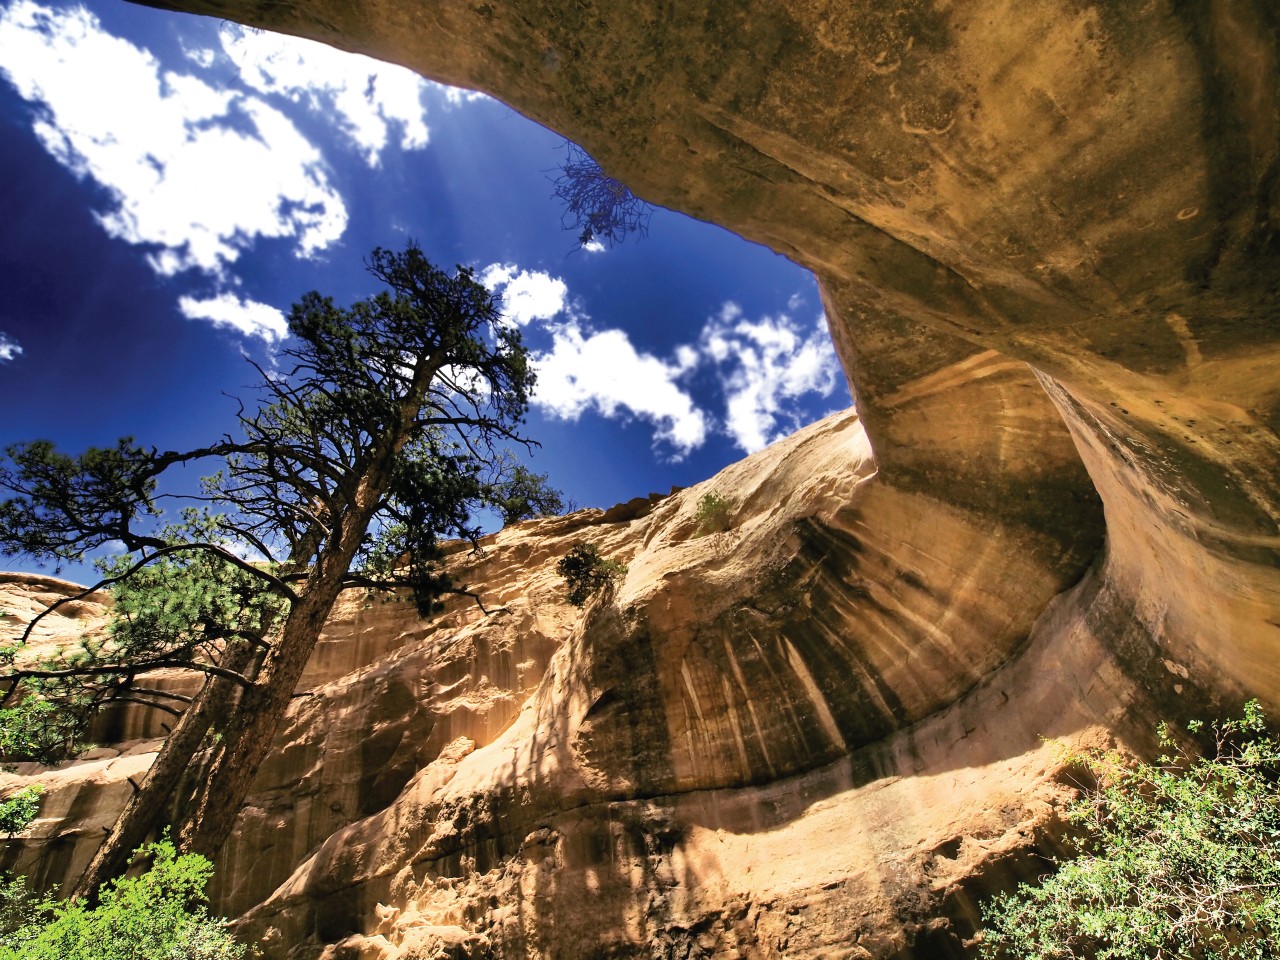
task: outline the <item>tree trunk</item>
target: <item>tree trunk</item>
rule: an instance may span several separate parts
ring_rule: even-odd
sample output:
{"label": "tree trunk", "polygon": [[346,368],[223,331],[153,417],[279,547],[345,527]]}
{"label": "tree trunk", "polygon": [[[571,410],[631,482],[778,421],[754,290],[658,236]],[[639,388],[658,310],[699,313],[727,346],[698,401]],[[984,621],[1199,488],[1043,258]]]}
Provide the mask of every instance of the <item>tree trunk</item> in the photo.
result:
{"label": "tree trunk", "polygon": [[245,691],[222,732],[220,747],[203,776],[204,787],[177,823],[176,837],[181,850],[213,857],[228,838],[253,781],[267,755],[330,612],[343,586],[343,580],[373,512],[360,510],[348,516],[288,614],[280,634],[268,654],[253,686]]}
{"label": "tree trunk", "polygon": [[[194,700],[183,713],[164,743],[141,785],[131,798],[71,893],[71,897],[94,899],[103,883],[124,873],[134,852],[153,834],[178,784],[215,718],[226,706],[239,688],[235,681],[221,677],[210,677]],[[248,641],[238,640],[230,644],[221,665],[242,673],[252,662],[256,646]]]}
{"label": "tree trunk", "polygon": [[362,474],[356,480],[351,498],[337,520],[261,669],[254,686],[246,690],[222,734],[221,748],[207,770],[203,789],[176,826],[179,849],[213,858],[229,836],[254,780],[271,747],[303,673],[374,515],[380,508],[391,477],[395,459],[411,435],[426,393],[440,366],[438,358],[419,359],[410,388],[400,404],[398,421],[388,425],[372,446]]}

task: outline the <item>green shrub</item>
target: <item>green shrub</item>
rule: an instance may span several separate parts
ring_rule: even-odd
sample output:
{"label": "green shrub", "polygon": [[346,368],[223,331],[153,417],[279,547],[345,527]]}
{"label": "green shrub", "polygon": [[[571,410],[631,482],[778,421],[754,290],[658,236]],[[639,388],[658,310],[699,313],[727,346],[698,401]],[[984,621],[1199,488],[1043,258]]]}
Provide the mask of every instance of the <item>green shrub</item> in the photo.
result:
{"label": "green shrub", "polygon": [[99,905],[90,909],[81,901],[39,902],[21,888],[21,881],[10,881],[0,889],[0,915],[12,926],[0,931],[0,960],[241,960],[248,955],[247,947],[232,940],[219,919],[208,916],[204,891],[213,869],[208,860],[196,855],[178,855],[168,839],[144,847],[139,853],[154,858],[150,870],[139,876],[122,878],[103,888]]}
{"label": "green shrub", "polygon": [[24,829],[35,817],[37,813],[43,788],[39,785],[33,785],[24,788],[0,800],[0,833],[10,836]]}
{"label": "green shrub", "polygon": [[60,697],[56,704],[53,699],[45,699],[46,694],[55,697],[61,692],[61,680],[45,684],[35,683],[31,694],[12,707],[0,708],[0,766],[28,760],[52,765],[66,759],[85,747],[81,741],[88,702],[87,698],[74,695]]}
{"label": "green shrub", "polygon": [[[1242,719],[1212,725],[1213,745],[1204,757],[1188,751],[1163,724],[1158,733],[1166,754],[1153,763],[1129,763],[1117,753],[1087,752],[1066,757],[1088,769],[1097,782],[1066,809],[1067,820],[1078,827],[1077,858],[1059,865],[1057,872],[1036,886],[1024,884],[1012,893],[999,896],[984,911],[983,958],[1134,960],[1153,958],[1216,958],[1220,960],[1258,960],[1280,956],[1280,742],[1267,732],[1264,715],[1256,700],[1246,705]],[[1201,722],[1187,725],[1194,734],[1204,732]]]}
{"label": "green shrub", "polygon": [[[99,906],[90,909],[81,901],[56,902],[33,891],[22,877],[0,876],[0,960],[244,960],[248,948],[233,941],[220,920],[207,916],[205,888],[213,870],[208,860],[196,855],[178,856],[172,843],[166,839],[142,848],[137,854],[154,858],[151,868],[139,877],[118,879],[103,889]],[[41,787],[26,788],[0,801],[0,830],[11,834],[25,827],[37,814]]]}
{"label": "green shrub", "polygon": [[557,563],[557,571],[564,580],[568,589],[566,597],[567,602],[578,607],[584,606],[590,598],[625,574],[628,570],[624,565],[601,556],[595,545],[579,542]]}
{"label": "green shrub", "polygon": [[708,492],[701,497],[694,512],[698,523],[694,536],[699,537],[710,533],[726,531],[731,527],[731,514],[738,504],[734,499],[722,496],[713,492]]}

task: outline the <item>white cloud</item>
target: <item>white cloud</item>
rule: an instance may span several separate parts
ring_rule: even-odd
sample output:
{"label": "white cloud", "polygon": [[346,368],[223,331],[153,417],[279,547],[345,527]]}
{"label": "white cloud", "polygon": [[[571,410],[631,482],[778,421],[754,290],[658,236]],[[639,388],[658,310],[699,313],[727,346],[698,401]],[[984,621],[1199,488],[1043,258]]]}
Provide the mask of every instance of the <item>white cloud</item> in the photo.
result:
{"label": "white cloud", "polygon": [[637,417],[655,425],[655,442],[668,444],[678,460],[705,442],[709,421],[677,381],[698,362],[695,350],[682,346],[672,364],[636,350],[625,331],[614,329],[595,332],[585,326],[585,320],[570,307],[565,282],[542,271],[527,271],[514,264],[493,263],[479,273],[479,281],[504,301],[503,316],[520,327],[540,322],[553,339],[551,349],[531,355],[538,380],[531,402],[547,415],[574,421],[589,409],[607,418]]}
{"label": "white cloud", "polygon": [[549,321],[566,309],[568,289],[563,280],[555,278],[544,272],[521,270],[513,264],[500,264],[494,263],[480,273],[479,281],[504,302],[503,317],[520,326],[525,326],[535,320]]}
{"label": "white cloud", "polygon": [[593,333],[584,330],[576,319],[553,328],[553,349],[533,357],[538,379],[532,403],[561,419],[576,420],[586,410],[594,409],[607,418],[634,415],[655,425],[655,440],[670,444],[677,460],[704,443],[709,426],[708,420],[677,382],[686,370],[679,362],[671,365],[649,354],[636,351],[625,332],[616,329]]}
{"label": "white cloud", "polygon": [[209,321],[216,326],[234,329],[249,337],[258,337],[272,343],[281,341],[288,333],[287,321],[281,311],[269,305],[238,297],[230,292],[224,292],[216,296],[202,300],[183,295],[179,300],[179,309],[186,318]]}
{"label": "white cloud", "polygon": [[217,60],[217,53],[212,49],[205,47],[201,48],[188,48],[184,49],[184,54],[193,62],[199,66],[206,69],[211,68]]}
{"label": "white cloud", "polygon": [[638,418],[653,424],[655,444],[666,445],[678,460],[703,444],[715,423],[686,387],[697,370],[711,368],[723,394],[724,414],[722,428],[742,450],[753,453],[801,426],[799,399],[808,394],[831,396],[841,374],[823,316],[807,329],[786,313],[750,321],[737,304],[727,301],[717,315],[708,319],[696,343],[677,345],[668,361],[636,349],[625,330],[596,330],[570,303],[566,283],[544,272],[524,270],[512,263],[494,263],[479,273],[479,280],[505,302],[504,316],[521,327],[539,323],[552,340],[551,348],[531,355],[538,382],[531,402],[547,415],[573,421],[589,410],[607,418]]}
{"label": "white cloud", "polygon": [[258,236],[294,239],[300,255],[309,255],[333,243],[344,231],[348,216],[342,199],[330,184],[320,154],[286,117],[258,98],[216,89],[195,76],[164,70],[150,53],[105,32],[95,16],[83,8],[50,9],[28,0],[21,0],[0,11],[0,49],[6,50],[0,71],[39,111],[33,129],[49,151],[78,176],[98,182],[110,198],[109,209],[96,215],[109,235],[150,248],[149,263],[165,276],[194,268],[219,278]]}
{"label": "white cloud", "polygon": [[448,107],[458,107],[466,104],[491,100],[492,99],[482,92],[448,85],[432,81],[427,81],[428,86],[442,95]]}
{"label": "white cloud", "polygon": [[0,332],[0,362],[6,362],[10,361],[23,352],[22,348],[17,342],[5,333]]}
{"label": "white cloud", "polygon": [[376,167],[389,140],[392,126],[399,130],[398,146],[405,150],[424,148],[430,139],[422,100],[428,83],[410,70],[311,41],[268,32],[255,32],[233,24],[225,24],[219,32],[223,50],[238,70],[241,80],[250,88],[264,95],[281,95],[337,122],[339,129],[361,149],[369,166]]}
{"label": "white cloud", "polygon": [[820,315],[815,325],[806,330],[785,314],[749,322],[735,302],[726,302],[719,315],[708,320],[699,343],[702,351],[717,367],[726,402],[725,428],[738,446],[749,453],[759,450],[800,426],[790,401],[810,392],[829,397],[838,382],[839,367],[824,318]]}

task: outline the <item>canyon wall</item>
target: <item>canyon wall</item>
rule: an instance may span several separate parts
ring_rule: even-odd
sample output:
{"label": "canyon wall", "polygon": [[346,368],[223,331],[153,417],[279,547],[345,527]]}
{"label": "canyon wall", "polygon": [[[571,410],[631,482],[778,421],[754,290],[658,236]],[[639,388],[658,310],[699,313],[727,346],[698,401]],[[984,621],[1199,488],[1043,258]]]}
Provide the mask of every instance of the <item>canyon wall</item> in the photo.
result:
{"label": "canyon wall", "polygon": [[[497,536],[481,558],[458,557],[476,588],[496,592],[507,609],[490,617],[460,606],[428,625],[353,598],[340,615],[222,864],[217,898],[272,957],[936,957],[963,954],[981,894],[1032,873],[1052,843],[1060,770],[1042,736],[1142,746],[1155,720],[1234,709],[1249,694],[1280,714],[1280,326],[1276,322],[1280,196],[1280,12],[1266,0],[953,2],[601,3],[593,0],[182,2],[168,5],[294,33],[405,64],[439,80],[483,89],[580,143],[645,198],[724,225],[815,270],[859,411],[820,423],[695,488],[653,503],[526,524]],[[66,770],[35,832],[66,851],[46,879],[74,869],[132,764],[145,767],[146,742]],[[631,565],[625,580],[581,615],[558,602],[553,561],[578,537]],[[738,500],[731,531],[694,538],[693,504],[706,488]]]}
{"label": "canyon wall", "polygon": [[159,4],[306,36],[404,64],[438,80],[484,90],[587,147],[607,169],[648,199],[724,225],[813,269],[824,289],[831,326],[888,488],[966,513],[978,528],[1057,530],[1078,525],[1076,487],[1056,474],[1061,433],[1024,414],[1023,389],[1050,397],[1106,507],[1108,535],[1091,623],[1139,669],[1167,658],[1189,674],[1169,673],[1157,694],[1173,708],[1187,700],[1191,684],[1208,701],[1257,693],[1272,709],[1280,704],[1278,524],[1280,520],[1280,328],[1276,319],[1280,185],[1280,13],[1268,0],[952,2],[597,2],[593,0],[443,0],[426,5],[395,0],[257,4],[234,0],[168,0]]}
{"label": "canyon wall", "polygon": [[[1103,648],[1036,625],[1046,609],[1055,623],[1078,615],[1062,594],[1076,586],[1098,550],[1098,507],[1077,464],[1059,465],[1062,490],[1074,476],[1082,515],[1095,520],[1056,538],[1026,525],[977,529],[964,511],[882,485],[862,422],[852,410],[820,422],[686,491],[514,526],[484,540],[480,555],[459,549],[449,563],[490,610],[456,598],[439,617],[419,622],[410,606],[347,593],[331,621],[276,746],[218,864],[214,900],[270,958],[542,957],[865,957],[958,955],[974,929],[978,896],[1038,869],[1056,834],[1053,806],[1063,795],[1058,761],[1040,735],[1103,743],[1135,699],[1131,683]],[[76,876],[159,746],[157,721],[132,712],[113,720],[107,735],[129,737],[52,771],[25,764],[0,789],[40,781],[47,790],[39,821],[0,863],[51,886]],[[628,565],[625,577],[581,611],[568,605],[554,565],[579,540]],[[1020,369],[987,373],[1027,421],[1055,425],[1043,393],[1021,389]],[[696,505],[710,491],[732,502],[723,529],[701,530]],[[45,644],[79,634],[103,608],[88,608],[76,618],[50,618]],[[20,610],[58,595],[55,582],[42,582]]]}

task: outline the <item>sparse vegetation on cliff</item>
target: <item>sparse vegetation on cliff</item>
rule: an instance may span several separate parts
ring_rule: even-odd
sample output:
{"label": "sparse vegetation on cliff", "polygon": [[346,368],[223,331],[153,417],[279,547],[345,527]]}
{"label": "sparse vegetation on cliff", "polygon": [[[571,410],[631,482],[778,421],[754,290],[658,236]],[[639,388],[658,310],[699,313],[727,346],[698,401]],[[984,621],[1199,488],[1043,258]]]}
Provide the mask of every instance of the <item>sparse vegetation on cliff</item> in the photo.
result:
{"label": "sparse vegetation on cliff", "polygon": [[738,503],[733,499],[711,491],[702,496],[698,502],[695,512],[698,525],[695,531],[695,537],[728,530],[731,525],[731,515]]}
{"label": "sparse vegetation on cliff", "polygon": [[25,828],[35,817],[38,811],[42,789],[38,784],[19,790],[0,801],[0,834],[10,836]]}
{"label": "sparse vegetation on cliff", "polygon": [[561,491],[551,486],[548,475],[535,473],[515,461],[509,453],[495,459],[492,478],[487,483],[486,500],[500,515],[505,526],[531,518],[558,515],[566,511],[566,503]]}
{"label": "sparse vegetation on cliff", "polygon": [[582,607],[597,593],[627,573],[626,566],[602,556],[593,544],[580,542],[573,545],[568,553],[557,563],[557,571],[564,578],[568,591],[565,600],[573,606]]}
{"label": "sparse vegetation on cliff", "polygon": [[566,208],[562,221],[565,229],[579,231],[578,241],[583,247],[594,242],[612,246],[623,241],[630,234],[645,237],[653,210],[652,205],[634,195],[628,187],[620,181],[607,175],[593,158],[578,145],[566,142],[567,157],[560,167],[560,176],[553,181],[553,196],[563,202]]}
{"label": "sparse vegetation on cliff", "polygon": [[[1158,733],[1165,753],[1155,763],[1131,763],[1117,753],[1088,752],[1067,757],[1089,771],[1095,780],[1066,811],[1067,820],[1082,831],[1073,842],[1081,856],[1064,863],[1039,885],[1025,885],[996,899],[986,910],[981,955],[988,960],[1064,960],[1083,956],[1100,960],[1160,960],[1178,958],[1253,960],[1276,957],[1280,931],[1280,743],[1268,732],[1261,707],[1251,700],[1240,719],[1212,725],[1212,745],[1204,757],[1193,752],[1173,730],[1163,725]],[[1188,724],[1193,735],[1205,732],[1202,723]]]}

